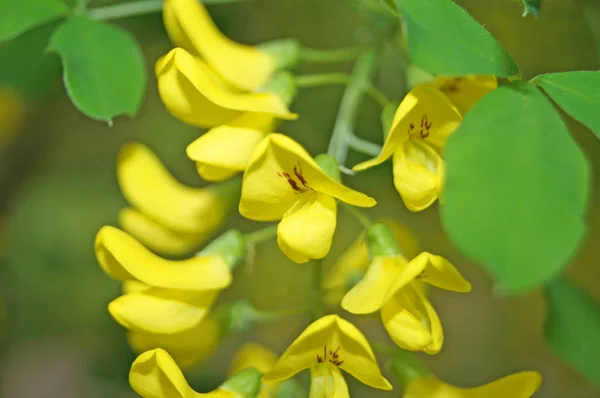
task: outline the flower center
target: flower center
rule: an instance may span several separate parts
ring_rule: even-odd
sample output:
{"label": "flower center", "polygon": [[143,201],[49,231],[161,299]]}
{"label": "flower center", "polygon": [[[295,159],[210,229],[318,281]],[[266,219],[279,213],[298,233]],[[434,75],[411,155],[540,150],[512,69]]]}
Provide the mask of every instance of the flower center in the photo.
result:
{"label": "flower center", "polygon": [[420,124],[418,128],[414,123],[410,123],[408,131],[409,138],[416,137],[425,138],[429,136],[430,132],[433,122],[429,121],[427,114],[423,114]]}
{"label": "flower center", "polygon": [[[340,357],[339,352],[340,348],[339,344],[336,350],[335,351],[329,350],[328,352],[327,345],[325,345],[323,349],[323,354],[322,358],[319,354],[316,354],[318,363],[323,363],[326,361],[328,361],[333,364],[337,366],[339,366],[344,362]],[[329,357],[328,355],[329,352]]]}
{"label": "flower center", "polygon": [[302,173],[302,170],[300,166],[293,166],[293,173],[285,172],[278,172],[277,175],[281,177],[286,179],[287,182],[290,186],[294,192],[299,193],[305,192],[310,187],[307,182]]}
{"label": "flower center", "polygon": [[460,77],[456,77],[456,78],[449,79],[443,83],[440,87],[440,91],[444,92],[445,93],[454,93],[459,91],[460,89],[460,84],[464,78]]}

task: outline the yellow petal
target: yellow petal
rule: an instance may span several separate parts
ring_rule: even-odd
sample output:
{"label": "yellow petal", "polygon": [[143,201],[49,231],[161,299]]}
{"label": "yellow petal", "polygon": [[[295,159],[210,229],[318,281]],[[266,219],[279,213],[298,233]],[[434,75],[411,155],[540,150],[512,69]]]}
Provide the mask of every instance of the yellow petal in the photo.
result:
{"label": "yellow petal", "polygon": [[320,259],[326,256],[330,249],[336,225],[337,206],[335,200],[330,196],[318,193],[312,192],[302,195],[298,200],[284,215],[278,226],[277,234],[280,247],[286,254],[291,253],[291,260],[303,259]]}
{"label": "yellow petal", "polygon": [[247,93],[234,91],[228,88],[215,76],[201,59],[193,56],[182,48],[175,48],[162,58],[157,61],[156,70],[159,93],[164,104],[173,115],[189,124],[204,127],[210,127],[226,123],[240,116],[244,112],[262,112],[283,119],[293,120],[297,118],[296,114],[291,113],[282,99],[277,94],[266,92],[259,92]]}
{"label": "yellow petal", "polygon": [[121,280],[138,280],[152,286],[173,289],[185,289],[195,291],[221,289],[228,286],[231,282],[232,278],[228,263],[220,256],[196,256],[186,260],[176,261],[163,259],[155,255],[128,234],[114,227],[104,226],[99,231],[96,237],[95,248],[97,258],[104,271],[114,278]]}
{"label": "yellow petal", "polygon": [[411,282],[417,280],[427,283],[442,289],[459,292],[469,292],[471,288],[471,284],[465,280],[451,263],[442,257],[424,251],[403,267],[397,275],[386,296],[390,297],[405,287]]}
{"label": "yellow petal", "polygon": [[208,315],[196,326],[179,333],[171,334],[159,334],[143,332],[128,332],[127,336],[130,345],[134,351],[138,353],[157,348],[161,348],[169,352],[178,365],[183,368],[192,366],[209,355],[217,346],[220,340],[220,331],[218,322],[212,316]]}
{"label": "yellow petal", "polygon": [[417,290],[417,294],[420,298],[427,314],[426,317],[428,320],[432,341],[428,346],[423,349],[424,352],[430,355],[438,354],[441,350],[443,345],[444,339],[443,329],[438,315],[430,301],[429,301],[421,291]]}
{"label": "yellow petal", "polygon": [[386,294],[398,273],[406,264],[406,260],[399,256],[397,257],[378,256],[373,259],[366,273],[359,283],[354,286],[344,297],[341,304],[344,309],[355,314],[365,314],[374,312],[380,309],[386,298]]}
{"label": "yellow petal", "polygon": [[400,104],[394,117],[391,129],[388,134],[381,153],[375,158],[356,165],[353,169],[358,171],[366,169],[382,163],[386,160],[408,140],[422,140],[431,144],[438,148],[442,147],[446,139],[456,128],[461,121],[461,117],[448,98],[439,90],[428,84],[420,84],[411,90]]}
{"label": "yellow petal", "polygon": [[280,358],[272,370],[262,378],[267,381],[280,381],[291,377],[300,371],[322,363],[338,366],[362,382],[372,387],[387,390],[392,388],[388,381],[382,376],[372,350],[363,334],[351,323],[335,315],[327,315],[309,325],[301,334],[288,348]]}
{"label": "yellow petal", "polygon": [[421,298],[411,286],[397,293],[385,302],[381,308],[381,316],[383,324],[393,341],[400,347],[407,350],[416,351],[423,350],[432,344],[433,340],[431,332],[428,326],[427,310],[423,305]]}
{"label": "yellow petal", "polygon": [[542,379],[540,373],[533,371],[524,371],[507,376],[480,387],[470,388],[460,388],[445,383],[433,377],[428,377],[415,379],[409,383],[404,392],[403,398],[509,398],[530,398],[539,389]]}
{"label": "yellow petal", "polygon": [[123,147],[120,153],[117,168],[117,177],[123,194],[129,203],[138,210],[160,224],[175,231],[193,234],[202,234],[214,231],[222,222],[226,211],[222,201],[213,190],[193,188],[182,185],[171,176],[158,159],[145,145],[132,143]]}
{"label": "yellow petal", "polygon": [[[270,115],[251,113],[246,113],[231,122],[211,129],[188,146],[186,152],[189,158],[197,162],[198,172],[203,179],[210,181],[219,181],[230,176],[230,174],[245,170],[254,149],[267,134],[273,124],[273,119]],[[225,170],[221,173],[216,173],[214,169]]]}
{"label": "yellow petal", "polygon": [[156,288],[152,288],[143,292],[125,294],[115,299],[107,306],[112,317],[120,324],[128,330],[150,333],[167,334],[179,333],[198,326],[206,316],[218,294],[217,290],[202,291],[198,292]]}
{"label": "yellow petal", "polygon": [[120,210],[118,216],[119,224],[123,230],[138,240],[144,245],[152,250],[161,254],[178,256],[189,252],[200,245],[208,235],[204,234],[193,234],[181,233],[171,230],[149,218],[133,208],[128,207]]}
{"label": "yellow petal", "polygon": [[250,91],[264,85],[276,67],[274,60],[268,55],[251,46],[242,45],[231,40],[222,34],[214,23],[201,2],[194,0],[167,0],[164,4],[163,11],[165,26],[169,35],[175,44],[184,46],[189,51],[191,46],[220,76],[230,84],[244,90]]}
{"label": "yellow petal", "polygon": [[323,290],[329,290],[339,288],[345,288],[349,280],[353,274],[360,274],[366,271],[369,264],[368,251],[366,246],[364,233],[359,235],[359,236],[335,263],[324,278],[323,283]]}
{"label": "yellow petal", "polygon": [[161,349],[156,349],[142,353],[136,358],[131,367],[129,375],[129,381],[133,390],[143,398],[188,398],[192,397],[196,394],[191,388],[185,379],[184,375],[170,355],[165,351]]}
{"label": "yellow petal", "polygon": [[350,397],[347,385],[341,372],[338,367],[324,363],[320,363],[310,368],[311,381],[310,386],[309,398],[348,398]]}
{"label": "yellow petal", "polygon": [[436,78],[434,85],[448,97],[463,116],[480,98],[497,87],[497,78],[493,75],[467,75],[459,77],[444,77],[440,76]]}
{"label": "yellow petal", "polygon": [[268,221],[280,219],[283,215],[297,200],[298,195],[306,193],[312,190],[329,195],[352,205],[364,207],[370,207],[376,204],[375,200],[361,193],[348,188],[326,175],[304,149],[299,144],[289,137],[279,134],[269,134],[256,148],[250,160],[244,176],[241,199],[239,207],[240,213],[245,217],[256,220]]}
{"label": "yellow petal", "polygon": [[439,197],[442,187],[445,169],[443,161],[436,151],[431,148],[427,144],[421,143],[416,144],[409,140],[399,149],[394,154],[393,162],[394,184],[403,201],[408,209],[412,211],[421,211],[429,207]]}

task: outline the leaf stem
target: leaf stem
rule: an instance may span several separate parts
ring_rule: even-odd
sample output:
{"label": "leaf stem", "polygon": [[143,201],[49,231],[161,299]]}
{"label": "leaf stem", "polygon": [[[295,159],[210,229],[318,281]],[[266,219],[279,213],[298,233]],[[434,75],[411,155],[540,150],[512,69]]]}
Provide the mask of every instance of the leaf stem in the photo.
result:
{"label": "leaf stem", "polygon": [[[295,81],[297,86],[306,88],[311,87],[318,87],[326,85],[340,84],[345,85],[350,83],[351,76],[343,73],[326,73],[322,74],[311,74],[296,76]],[[390,101],[384,93],[366,81],[363,87],[364,91],[383,107]]]}
{"label": "leaf stem", "polygon": [[374,157],[378,156],[382,149],[383,148],[379,145],[363,139],[359,137],[354,134],[349,134],[345,137],[349,147],[357,151],[370,156]]}
{"label": "leaf stem", "polygon": [[313,261],[314,266],[313,269],[313,292],[312,303],[311,307],[313,316],[315,320],[320,319],[323,315],[323,308],[322,291],[321,287],[322,283],[323,270],[322,261],[318,259]]}
{"label": "leaf stem", "polygon": [[[88,15],[91,19],[100,20],[110,20],[157,12],[162,10],[163,0],[139,0],[108,6],[95,8],[88,10]],[[230,3],[238,2],[246,0],[201,0],[206,5]]]}
{"label": "leaf stem", "polygon": [[300,53],[300,59],[302,62],[321,63],[327,63],[346,62],[355,59],[363,49],[360,47],[355,47],[327,50],[313,49],[302,47]]}
{"label": "leaf stem", "polygon": [[258,243],[261,243],[270,239],[274,238],[277,234],[277,225],[273,225],[245,234],[244,235],[247,244],[251,244],[254,245]]}
{"label": "leaf stem", "polygon": [[349,146],[346,136],[353,133],[351,132],[356,121],[357,113],[360,107],[361,101],[366,85],[370,85],[370,81],[376,67],[377,55],[375,49],[369,49],[360,54],[356,62],[346,89],[342,98],[336,119],[328,150],[328,154],[333,157],[339,165],[344,165],[346,159]]}
{"label": "leaf stem", "polygon": [[353,206],[340,201],[339,203],[341,204],[344,209],[358,220],[365,228],[369,228],[372,224],[372,222],[367,215],[357,208]]}

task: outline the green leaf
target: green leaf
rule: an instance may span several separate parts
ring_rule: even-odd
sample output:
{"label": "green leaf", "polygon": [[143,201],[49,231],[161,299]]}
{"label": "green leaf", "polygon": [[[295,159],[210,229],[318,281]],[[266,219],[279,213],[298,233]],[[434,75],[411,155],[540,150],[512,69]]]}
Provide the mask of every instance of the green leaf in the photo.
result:
{"label": "green leaf", "polygon": [[566,279],[559,279],[545,287],[545,293],[547,304],[547,314],[544,329],[544,333],[548,344],[553,352],[578,371],[597,386],[600,387],[600,322],[600,310],[592,298],[584,291]]}
{"label": "green leaf", "polygon": [[59,53],[63,61],[65,86],[72,101],[81,112],[94,119],[111,122],[113,117],[122,114],[135,115],[140,107],[145,88],[146,74],[143,56],[135,39],[127,32],[115,27],[83,17],[75,17],[70,19],[55,30],[51,37],[48,49]]}
{"label": "green leaf", "polygon": [[539,16],[540,9],[541,5],[541,0],[522,0],[524,7],[523,17],[528,16],[526,15],[531,14],[536,18],[540,17]]}
{"label": "green leaf", "polygon": [[600,72],[596,71],[577,71],[573,72],[555,73],[539,75],[534,79],[555,102],[567,113],[593,131],[596,136],[600,139],[600,114],[598,111],[600,108]]}
{"label": "green leaf", "polygon": [[11,39],[35,27],[68,14],[69,8],[65,3],[59,0],[2,0],[0,3],[0,42]]}
{"label": "green leaf", "polygon": [[441,208],[444,227],[455,244],[469,256],[476,260],[497,278],[499,286],[508,291],[520,291],[538,286],[559,273],[574,255],[585,234],[584,216],[589,190],[589,168],[585,156],[570,135],[563,122],[551,103],[533,84],[519,82],[512,85],[502,86],[488,94],[468,112],[461,126],[448,140],[444,153],[447,164],[447,180],[444,195],[444,204]]}
{"label": "green leaf", "polygon": [[463,9],[450,0],[396,0],[397,6],[407,25],[408,49],[412,61],[430,73],[448,75],[487,74],[493,74],[499,76],[512,76],[519,73],[518,67],[507,52],[502,47],[488,32]]}

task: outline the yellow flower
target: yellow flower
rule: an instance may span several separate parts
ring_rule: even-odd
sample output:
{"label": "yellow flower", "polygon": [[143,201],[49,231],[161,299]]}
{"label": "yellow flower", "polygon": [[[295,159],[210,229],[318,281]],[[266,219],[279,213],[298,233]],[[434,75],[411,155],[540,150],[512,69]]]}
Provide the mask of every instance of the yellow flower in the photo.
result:
{"label": "yellow flower", "polygon": [[232,278],[229,264],[226,258],[219,254],[202,253],[187,260],[175,261],[163,259],[153,254],[131,236],[120,230],[109,226],[101,227],[96,237],[95,248],[97,258],[101,266],[108,275],[120,281],[138,281],[146,285],[119,297],[111,302],[107,308],[115,320],[130,331],[157,334],[174,334],[186,331],[197,326],[203,321],[220,290],[230,285]]}
{"label": "yellow flower", "polygon": [[[277,360],[277,358],[275,354],[265,346],[255,343],[246,343],[237,351],[232,360],[230,368],[229,375],[231,376],[247,368],[255,368],[262,373],[266,373],[273,368]],[[262,382],[261,389],[257,397],[260,398],[264,398],[275,397],[277,392],[278,382]]]}
{"label": "yellow flower", "polygon": [[2,150],[11,144],[16,134],[21,126],[25,111],[25,105],[19,95],[13,90],[7,87],[0,87],[0,150]]}
{"label": "yellow flower", "polygon": [[383,225],[377,223],[368,230],[369,248],[372,252],[372,259],[368,269],[364,276],[342,299],[342,307],[353,314],[366,314],[380,310],[383,323],[391,338],[399,347],[413,351],[422,350],[429,354],[439,353],[443,343],[443,332],[441,323],[434,308],[423,293],[421,283],[425,283],[442,289],[460,292],[469,292],[471,286],[448,261],[441,257],[424,251],[409,262],[400,254],[398,249],[385,242],[386,247],[371,249],[381,242],[373,241],[382,235],[378,231],[385,230]]}
{"label": "yellow flower", "polygon": [[220,181],[229,178],[239,172],[244,171],[255,148],[267,135],[273,128],[275,120],[271,115],[247,112],[243,114],[230,122],[220,126],[214,127],[190,144],[187,148],[187,156],[196,162],[198,173],[204,179],[210,181]]}
{"label": "yellow flower", "polygon": [[200,393],[193,390],[187,382],[184,375],[171,356],[165,351],[161,349],[155,349],[143,353],[133,362],[129,375],[130,384],[134,391],[143,398],[186,398],[203,397],[226,398],[254,398],[260,384],[261,373],[254,369],[247,369],[235,375],[215,390],[208,393]]}
{"label": "yellow flower", "polygon": [[229,85],[239,90],[251,91],[263,86],[267,83],[274,71],[280,66],[277,59],[267,52],[255,47],[241,44],[232,41],[221,33],[200,1],[194,0],[165,0],[163,8],[163,18],[168,35],[176,46],[181,47],[199,57],[222,79]]}
{"label": "yellow flower", "polygon": [[[240,116],[246,112],[262,113],[283,119],[293,120],[298,116],[290,112],[285,102],[284,93],[280,95],[270,91],[254,92],[242,92],[230,88],[214,74],[204,61],[181,48],[175,48],[156,62],[155,72],[157,77],[159,93],[163,102],[167,108],[174,116],[191,125],[203,127],[212,127],[226,123]],[[280,87],[266,87],[262,90],[268,89],[279,92]],[[244,65],[239,61],[234,59],[231,64]],[[280,80],[274,81],[279,84]]]}
{"label": "yellow flower", "polygon": [[434,86],[444,93],[452,102],[459,112],[463,115],[480,99],[486,94],[497,87],[497,78],[493,75],[468,75],[459,77],[444,77],[438,76],[434,82]]}
{"label": "yellow flower", "polygon": [[[322,286],[325,293],[325,301],[331,305],[338,305],[348,290],[358,283],[365,273],[369,265],[369,257],[365,235],[363,232],[335,263],[329,271],[324,277]],[[397,242],[401,242],[402,252],[405,258],[410,259],[414,258],[419,252],[417,241],[409,229],[394,220],[387,219],[381,221],[384,225],[388,226]]]}
{"label": "yellow flower", "polygon": [[439,90],[428,84],[421,84],[412,89],[399,106],[394,116],[393,122],[381,152],[377,157],[354,166],[354,170],[363,170],[382,163],[393,155],[393,162],[394,184],[407,208],[412,211],[421,211],[430,206],[438,197],[442,189],[444,178],[444,163],[439,154],[448,136],[454,131],[461,121],[461,116],[450,100]]}
{"label": "yellow flower", "polygon": [[246,218],[262,221],[280,220],[277,233],[279,247],[289,258],[298,263],[306,262],[311,258],[317,259],[322,258],[329,252],[336,225],[337,206],[335,198],[355,206],[370,207],[376,204],[375,200],[361,193],[346,187],[326,174],[323,170],[299,144],[290,138],[280,134],[270,134],[257,146],[250,160],[243,178],[242,189],[239,211]]}
{"label": "yellow flower", "polygon": [[417,378],[411,381],[406,388],[404,393],[403,398],[529,398],[539,389],[542,380],[540,373],[533,371],[526,371],[510,375],[479,387],[473,388],[461,388],[450,385],[443,382],[434,377]]}
{"label": "yellow flower", "polygon": [[321,318],[308,326],[283,354],[272,369],[263,376],[263,380],[268,382],[285,380],[305,369],[309,369],[311,374],[311,386],[310,397],[334,397],[338,398],[349,397],[347,386],[340,369],[342,369],[363,383],[372,387],[385,390],[391,390],[392,386],[381,373],[372,350],[363,334],[351,323],[335,315],[329,315]]}
{"label": "yellow flower", "polygon": [[[193,365],[207,356],[217,347],[221,337],[221,332],[218,321],[209,313],[198,325],[178,333],[163,334],[135,331],[128,331],[127,336],[130,345],[134,352],[140,353],[157,348],[161,348],[169,352],[176,362],[181,367],[188,367]],[[140,282],[134,281],[125,281],[123,284],[123,293],[143,292],[152,288]]]}
{"label": "yellow flower", "polygon": [[186,253],[203,242],[219,227],[238,196],[240,182],[236,180],[207,188],[193,188],[182,185],[170,175],[160,161],[145,145],[132,143],[123,147],[118,157],[117,172],[118,181],[124,196],[132,207],[122,209],[119,215],[119,223],[123,229],[138,239],[152,250],[160,253],[177,255]]}

